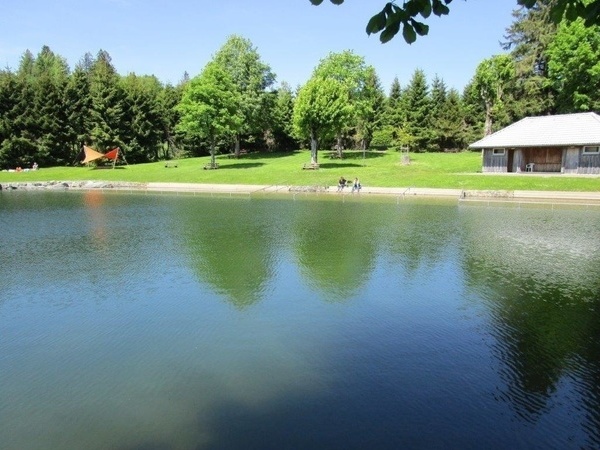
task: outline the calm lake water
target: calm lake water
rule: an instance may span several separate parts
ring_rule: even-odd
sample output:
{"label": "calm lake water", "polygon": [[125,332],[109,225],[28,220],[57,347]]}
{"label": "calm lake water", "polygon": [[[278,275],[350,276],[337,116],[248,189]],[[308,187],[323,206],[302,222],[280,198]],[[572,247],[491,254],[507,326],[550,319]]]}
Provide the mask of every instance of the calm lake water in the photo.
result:
{"label": "calm lake water", "polygon": [[500,205],[328,196],[206,198],[202,197],[85,192],[54,193],[17,191],[0,193],[0,448],[7,449],[498,449],[600,448],[600,208]]}

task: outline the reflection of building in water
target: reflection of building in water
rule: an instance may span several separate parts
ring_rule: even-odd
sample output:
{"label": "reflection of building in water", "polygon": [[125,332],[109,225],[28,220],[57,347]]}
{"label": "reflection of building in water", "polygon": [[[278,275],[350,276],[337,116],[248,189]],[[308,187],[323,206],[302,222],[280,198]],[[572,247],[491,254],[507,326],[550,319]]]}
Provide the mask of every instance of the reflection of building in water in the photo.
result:
{"label": "reflection of building in water", "polygon": [[[600,217],[600,211],[541,210],[532,208],[488,208],[484,211],[467,206],[462,210],[465,225],[463,266],[468,286],[485,300],[491,323],[490,331],[496,339],[494,350],[501,364],[498,370],[507,387],[498,397],[509,401],[518,415],[529,421],[537,421],[545,414],[558,414],[566,420],[581,420],[575,426],[595,444],[600,444],[600,339],[600,278],[596,269],[600,266],[600,229],[589,227],[590,220],[581,220],[581,214],[592,214]],[[571,411],[561,415],[561,400],[565,396],[575,396],[574,400],[563,404],[580,405],[585,412]]]}

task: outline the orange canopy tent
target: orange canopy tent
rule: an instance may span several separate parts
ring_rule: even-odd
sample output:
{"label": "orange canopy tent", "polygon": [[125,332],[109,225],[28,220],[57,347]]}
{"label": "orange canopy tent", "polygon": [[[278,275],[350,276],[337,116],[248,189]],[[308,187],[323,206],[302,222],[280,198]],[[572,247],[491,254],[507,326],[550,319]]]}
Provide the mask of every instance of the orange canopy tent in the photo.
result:
{"label": "orange canopy tent", "polygon": [[86,164],[90,162],[101,158],[105,158],[113,160],[113,169],[120,152],[120,148],[115,148],[109,151],[105,154],[99,152],[89,147],[84,146],[84,154],[85,156],[82,163]]}

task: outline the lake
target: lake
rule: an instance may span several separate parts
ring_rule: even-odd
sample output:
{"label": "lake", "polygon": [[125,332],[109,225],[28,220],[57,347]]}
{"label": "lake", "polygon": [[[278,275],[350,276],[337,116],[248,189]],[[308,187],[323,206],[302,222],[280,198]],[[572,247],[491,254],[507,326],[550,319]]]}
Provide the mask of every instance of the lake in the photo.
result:
{"label": "lake", "polygon": [[240,196],[145,195],[138,192],[0,192],[0,448],[5,449],[367,449],[533,449],[600,448],[600,207],[469,203],[446,200],[405,200],[367,196]]}

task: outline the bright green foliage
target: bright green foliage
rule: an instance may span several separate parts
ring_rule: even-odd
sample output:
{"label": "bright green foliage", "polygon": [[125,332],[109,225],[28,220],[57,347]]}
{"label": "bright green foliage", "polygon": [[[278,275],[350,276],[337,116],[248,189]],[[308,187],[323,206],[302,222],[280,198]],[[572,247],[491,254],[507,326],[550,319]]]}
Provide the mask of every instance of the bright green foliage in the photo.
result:
{"label": "bright green foliage", "polygon": [[295,133],[301,138],[309,138],[311,145],[311,162],[318,163],[318,144],[321,139],[333,137],[352,117],[354,112],[348,98],[349,92],[343,82],[335,78],[321,78],[314,75],[299,91],[294,107],[293,121]]}
{"label": "bright green foliage", "polygon": [[344,120],[333,123],[336,140],[336,146],[340,157],[342,156],[343,142],[344,135],[357,132],[361,114],[364,116],[368,114],[369,107],[365,89],[369,70],[375,71],[366,65],[363,57],[356,55],[351,51],[347,50],[340,53],[331,53],[321,61],[314,71],[313,78],[327,79],[330,78],[338,81],[346,92],[347,105],[344,106]]}
{"label": "bright green foliage", "polygon": [[[381,11],[373,16],[368,22],[366,28],[367,35],[380,33],[380,39],[382,43],[388,42],[402,29],[402,34],[405,41],[410,44],[416,40],[417,35],[423,36],[428,34],[429,26],[417,19],[417,15],[427,20],[433,14],[437,16],[447,15],[450,11],[448,6],[453,0],[405,0],[401,7],[394,1],[387,2]],[[555,0],[550,4],[549,17],[555,23],[559,23],[565,18],[570,21],[580,18],[584,18],[586,26],[600,25],[600,0]],[[532,8],[539,4],[545,4],[547,0],[517,0],[517,4],[528,8]],[[321,4],[323,0],[310,0],[312,4],[317,5]],[[335,4],[342,4],[345,0],[330,0]]]}
{"label": "bright green foliage", "polygon": [[484,136],[491,134],[494,120],[505,113],[503,101],[505,92],[515,77],[515,68],[513,59],[509,55],[501,54],[492,57],[481,62],[477,68],[475,76],[473,81],[474,87],[478,92],[481,101],[485,107],[485,115]]}
{"label": "bright green foliage", "polygon": [[549,57],[548,68],[548,77],[549,83],[556,93],[556,104],[558,112],[589,111],[600,111],[600,26],[585,28],[581,20],[570,23],[564,23],[559,27],[556,37],[550,44],[547,52]]}
{"label": "bright green foliage", "polygon": [[181,115],[177,129],[193,138],[204,139],[208,140],[210,146],[211,164],[215,163],[218,140],[232,138],[239,129],[244,118],[239,112],[238,107],[240,102],[239,94],[235,88],[235,84],[228,73],[224,71],[218,63],[212,61],[206,65],[201,74],[194,78],[185,86],[182,98],[177,108]]}
{"label": "bright green foliage", "polygon": [[243,119],[239,124],[239,128],[235,134],[235,152],[239,156],[240,142],[243,136],[250,141],[257,140],[268,127],[264,120],[266,116],[264,108],[266,91],[275,81],[275,76],[268,65],[262,62],[257,50],[248,39],[233,34],[215,55],[214,61],[221,66],[222,71],[227,72],[233,82],[234,88],[238,94],[238,103],[237,108]]}

